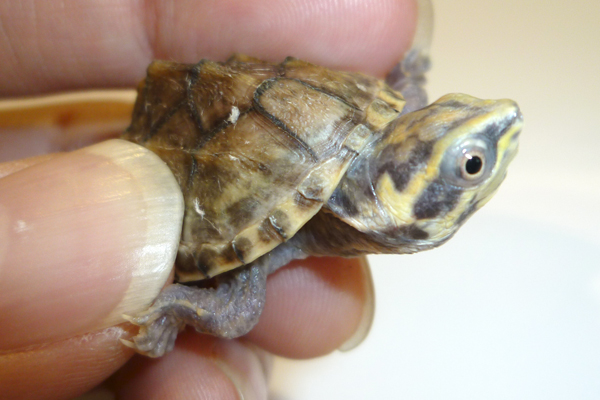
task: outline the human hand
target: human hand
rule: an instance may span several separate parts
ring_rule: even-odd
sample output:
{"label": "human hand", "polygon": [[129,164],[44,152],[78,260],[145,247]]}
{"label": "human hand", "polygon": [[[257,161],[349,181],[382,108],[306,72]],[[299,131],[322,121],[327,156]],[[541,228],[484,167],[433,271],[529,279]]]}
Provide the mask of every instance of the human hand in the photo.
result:
{"label": "human hand", "polygon": [[[121,313],[130,314],[151,301],[166,279],[177,247],[181,215],[180,194],[168,169],[151,153],[127,142],[111,141],[69,153],[46,155],[0,164],[0,328],[0,393],[7,398],[69,398],[87,391],[118,371],[109,384],[121,398],[237,398],[240,391],[247,398],[266,398],[271,354],[300,358],[316,357],[360,340],[372,316],[372,292],[368,268],[360,260],[310,259],[296,262],[269,277],[265,310],[257,327],[242,340],[222,340],[187,332],[179,336],[175,351],[157,361],[137,356],[124,366],[133,353],[117,340],[132,334],[136,328],[119,324]],[[382,77],[408,50],[416,19],[414,1],[390,0],[360,3],[317,0],[290,2],[283,0],[230,0],[217,2],[167,1],[143,2],[119,1],[54,2],[11,0],[0,3],[0,96],[9,97],[97,87],[134,86],[143,77],[146,66],[154,57],[194,63],[203,58],[223,60],[236,51],[276,62],[289,55],[334,68],[358,70]],[[16,154],[18,148],[27,150],[19,156],[60,150],[56,136],[36,134],[34,139],[0,134],[1,154]]]}

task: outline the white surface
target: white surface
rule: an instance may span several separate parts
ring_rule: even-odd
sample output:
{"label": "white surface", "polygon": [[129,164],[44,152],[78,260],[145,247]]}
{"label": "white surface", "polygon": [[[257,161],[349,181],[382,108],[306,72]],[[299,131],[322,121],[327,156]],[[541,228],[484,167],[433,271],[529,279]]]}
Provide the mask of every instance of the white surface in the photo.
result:
{"label": "white surface", "polygon": [[437,250],[413,256],[380,256],[370,258],[377,292],[377,315],[369,338],[357,349],[311,361],[277,360],[272,386],[273,400],[338,399],[600,399],[600,3],[587,1],[478,0],[434,0],[435,26],[432,53],[434,67],[429,77],[429,91],[432,101],[446,92],[460,91],[484,98],[511,97],[519,102],[526,120],[520,150],[498,195],[465,225],[452,241]]}

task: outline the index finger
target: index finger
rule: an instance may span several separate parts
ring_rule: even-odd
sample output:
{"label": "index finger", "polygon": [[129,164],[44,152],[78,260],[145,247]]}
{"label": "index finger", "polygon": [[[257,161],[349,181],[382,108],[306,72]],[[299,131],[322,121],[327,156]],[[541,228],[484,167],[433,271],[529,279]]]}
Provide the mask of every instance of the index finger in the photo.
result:
{"label": "index finger", "polygon": [[159,58],[193,63],[203,58],[223,60],[236,51],[271,61],[278,61],[290,55],[333,68],[363,71],[380,77],[388,72],[409,48],[415,28],[417,8],[416,0],[386,0],[357,2],[353,0],[269,0],[173,1],[97,0],[56,2],[11,0],[0,3],[0,96],[21,95],[78,88],[128,86],[136,84],[144,75],[145,68],[152,59]]}

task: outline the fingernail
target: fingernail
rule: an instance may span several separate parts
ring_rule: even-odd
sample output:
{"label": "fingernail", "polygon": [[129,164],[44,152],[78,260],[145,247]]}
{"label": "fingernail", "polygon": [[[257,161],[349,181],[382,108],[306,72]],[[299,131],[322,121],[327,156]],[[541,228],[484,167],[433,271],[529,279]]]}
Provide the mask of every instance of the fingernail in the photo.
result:
{"label": "fingernail", "polygon": [[230,380],[233,384],[238,392],[239,398],[245,400],[255,400],[267,398],[267,383],[269,379],[273,362],[273,356],[261,349],[247,342],[229,343],[226,351],[220,354],[220,357],[213,360],[216,364]]}
{"label": "fingernail", "polygon": [[348,351],[353,349],[363,342],[368,335],[374,319],[375,303],[374,287],[371,273],[367,258],[363,256],[360,259],[361,269],[363,274],[364,290],[364,294],[365,298],[364,305],[362,312],[361,319],[353,335],[345,342],[339,348],[340,351]]}
{"label": "fingernail", "polygon": [[166,164],[152,152],[142,147],[123,140],[110,140],[101,145],[95,145],[87,148],[90,153],[99,155],[110,154],[118,154],[113,158],[115,164],[130,172],[141,195],[144,212],[142,218],[146,224],[144,245],[135,251],[135,260],[130,265],[132,278],[123,299],[99,325],[98,329],[114,325],[124,321],[123,315],[133,315],[147,307],[155,298],[164,285],[171,272],[178,250],[183,219],[184,205],[180,187]]}
{"label": "fingernail", "polygon": [[163,286],[172,268],[178,246],[183,212],[183,200],[178,184],[169,169],[154,153],[132,143],[121,140],[110,140],[31,166],[0,179],[0,326],[11,326],[11,330],[0,336],[0,350],[58,340],[76,334],[99,329],[119,323],[123,314],[134,314],[148,305]]}
{"label": "fingernail", "polygon": [[258,360],[262,368],[263,376],[266,382],[269,382],[272,374],[274,362],[274,358],[272,354],[251,343],[246,341],[244,344],[252,349]]}

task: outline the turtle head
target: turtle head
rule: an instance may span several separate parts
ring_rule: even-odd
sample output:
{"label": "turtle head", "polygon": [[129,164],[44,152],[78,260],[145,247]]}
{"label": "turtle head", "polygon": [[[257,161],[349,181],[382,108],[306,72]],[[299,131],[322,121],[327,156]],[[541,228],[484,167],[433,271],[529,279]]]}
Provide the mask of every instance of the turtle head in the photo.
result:
{"label": "turtle head", "polygon": [[522,116],[516,103],[510,100],[482,100],[461,94],[448,94],[425,108],[403,115],[391,124],[385,134],[355,162],[327,205],[345,222],[382,244],[385,252],[412,252],[436,246],[448,240],[468,218],[489,200],[505,177],[507,167],[517,152],[518,138],[522,125]]}

